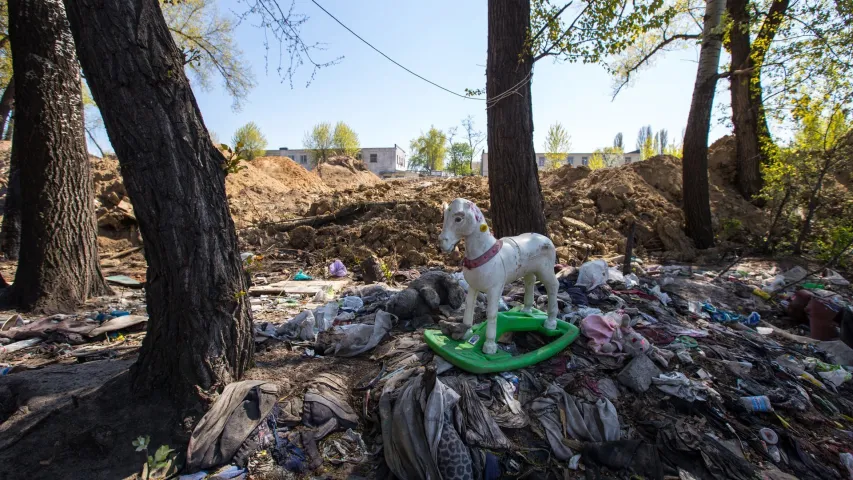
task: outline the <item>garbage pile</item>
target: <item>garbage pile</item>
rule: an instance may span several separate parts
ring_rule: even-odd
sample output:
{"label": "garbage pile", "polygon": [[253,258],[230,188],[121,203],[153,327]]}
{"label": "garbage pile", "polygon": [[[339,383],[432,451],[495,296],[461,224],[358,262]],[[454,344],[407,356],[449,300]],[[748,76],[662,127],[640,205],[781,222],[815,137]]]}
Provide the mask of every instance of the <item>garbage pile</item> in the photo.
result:
{"label": "garbage pile", "polygon": [[[316,374],[308,384],[282,387],[271,382],[248,381],[230,385],[194,431],[187,456],[192,473],[181,478],[214,478],[222,464],[229,474],[272,478],[338,472],[371,478],[456,479],[618,477],[719,479],[786,478],[850,478],[853,473],[853,350],[843,339],[850,332],[851,294],[845,279],[832,270],[809,276],[805,269],[719,272],[684,266],[647,265],[637,259],[629,275],[599,259],[575,268],[561,266],[559,300],[561,319],[579,326],[582,335],[561,354],[525,369],[477,376],[460,370],[434,353],[423,341],[423,329],[461,322],[462,313],[455,296],[468,287],[454,275],[438,270],[426,271],[405,290],[392,289],[383,284],[350,287],[334,298],[315,295],[320,302],[285,321],[256,322],[256,342],[271,355],[279,348],[301,349],[304,363],[331,356],[369,360],[373,366],[355,381],[331,370]],[[499,339],[500,348],[515,355],[538,349],[550,340],[533,332],[515,332]],[[506,285],[501,310],[519,308],[524,300],[522,284]],[[426,308],[427,313],[394,315],[388,311],[405,299]],[[233,406],[243,401],[255,405],[259,414],[249,419]],[[543,288],[537,288],[537,303],[541,308],[548,301]],[[476,322],[484,318],[484,297],[477,302]],[[262,297],[264,308],[277,308],[278,300]]]}

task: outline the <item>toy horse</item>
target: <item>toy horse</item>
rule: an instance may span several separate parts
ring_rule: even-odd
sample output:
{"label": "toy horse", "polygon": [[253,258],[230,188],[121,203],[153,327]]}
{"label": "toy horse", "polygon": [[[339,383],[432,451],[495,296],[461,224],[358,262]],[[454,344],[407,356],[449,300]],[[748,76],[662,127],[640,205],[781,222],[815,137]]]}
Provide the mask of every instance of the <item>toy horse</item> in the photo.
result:
{"label": "toy horse", "polygon": [[541,234],[531,233],[497,239],[492,235],[479,208],[469,200],[458,198],[443,206],[444,221],[439,243],[443,251],[450,252],[461,239],[465,238],[465,258],[463,262],[463,275],[469,286],[467,293],[463,323],[470,328],[473,323],[473,316],[478,292],[484,292],[487,297],[487,317],[486,340],[483,346],[483,354],[494,354],[497,350],[496,337],[496,321],[499,303],[505,284],[523,277],[525,287],[524,312],[532,311],[536,278],[545,285],[548,297],[548,318],[543,327],[551,331],[556,328],[558,281],[554,272],[556,260],[556,250],[551,240]]}

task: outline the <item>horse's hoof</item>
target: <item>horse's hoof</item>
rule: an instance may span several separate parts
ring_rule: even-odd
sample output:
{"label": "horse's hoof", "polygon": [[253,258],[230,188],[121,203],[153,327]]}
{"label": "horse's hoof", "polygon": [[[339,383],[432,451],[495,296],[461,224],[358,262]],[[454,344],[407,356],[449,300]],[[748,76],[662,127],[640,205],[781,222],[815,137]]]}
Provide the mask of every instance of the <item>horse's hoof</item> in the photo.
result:
{"label": "horse's hoof", "polygon": [[525,307],[520,310],[524,313],[530,313],[533,311],[533,307],[531,306],[529,307]]}
{"label": "horse's hoof", "polygon": [[553,330],[556,329],[557,325],[557,321],[554,317],[554,319],[549,319],[544,322],[544,328],[549,330]]}
{"label": "horse's hoof", "polygon": [[497,345],[495,341],[486,341],[483,346],[483,353],[489,355],[495,354],[497,351]]}
{"label": "horse's hoof", "polygon": [[473,335],[472,327],[471,329],[470,326],[464,334],[462,338],[463,341],[468,341]]}

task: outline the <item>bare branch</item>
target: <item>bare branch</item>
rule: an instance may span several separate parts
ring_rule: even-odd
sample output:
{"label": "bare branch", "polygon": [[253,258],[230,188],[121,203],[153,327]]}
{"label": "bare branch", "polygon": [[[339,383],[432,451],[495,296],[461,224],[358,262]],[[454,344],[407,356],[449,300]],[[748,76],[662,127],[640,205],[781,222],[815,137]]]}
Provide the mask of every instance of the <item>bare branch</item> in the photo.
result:
{"label": "bare branch", "polygon": [[702,35],[700,34],[678,34],[670,37],[666,37],[635,64],[627,69],[624,80],[618,85],[613,95],[612,99],[614,99],[622,89],[629,83],[631,75],[648,62],[655,54],[663,49],[670,44],[676,41],[681,40],[701,39]]}

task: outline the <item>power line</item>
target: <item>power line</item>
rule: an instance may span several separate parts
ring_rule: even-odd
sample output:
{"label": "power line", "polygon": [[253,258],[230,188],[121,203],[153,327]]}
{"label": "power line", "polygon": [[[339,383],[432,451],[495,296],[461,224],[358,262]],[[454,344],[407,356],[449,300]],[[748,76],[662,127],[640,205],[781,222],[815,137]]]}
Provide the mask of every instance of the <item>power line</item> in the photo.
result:
{"label": "power line", "polygon": [[333,15],[315,0],[311,0],[314,4],[339,24],[353,35],[375,51],[399,67],[418,78],[438,88],[458,97],[465,99],[482,101],[485,99],[471,97],[457,93],[434,82],[414,72],[393,59],[374,46],[356,33]]}

